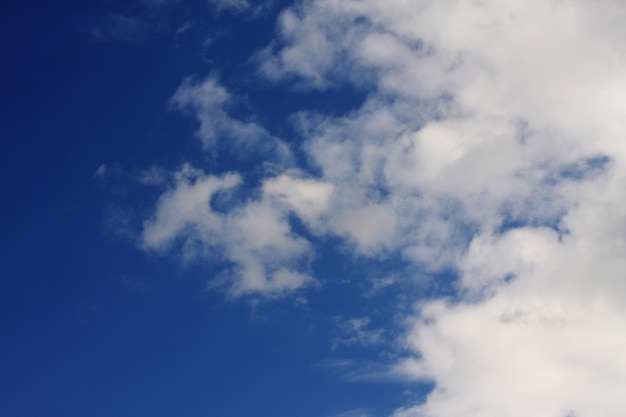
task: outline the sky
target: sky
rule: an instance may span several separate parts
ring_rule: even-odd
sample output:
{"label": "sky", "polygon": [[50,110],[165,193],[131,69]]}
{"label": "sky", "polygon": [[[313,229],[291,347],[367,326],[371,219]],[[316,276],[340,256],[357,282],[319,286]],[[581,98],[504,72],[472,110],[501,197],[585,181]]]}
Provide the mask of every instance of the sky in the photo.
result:
{"label": "sky", "polygon": [[0,40],[2,92],[0,171],[0,417],[116,416],[329,417],[622,417],[626,404],[626,137],[626,3],[618,0],[111,0],[42,2],[4,1],[0,7]]}

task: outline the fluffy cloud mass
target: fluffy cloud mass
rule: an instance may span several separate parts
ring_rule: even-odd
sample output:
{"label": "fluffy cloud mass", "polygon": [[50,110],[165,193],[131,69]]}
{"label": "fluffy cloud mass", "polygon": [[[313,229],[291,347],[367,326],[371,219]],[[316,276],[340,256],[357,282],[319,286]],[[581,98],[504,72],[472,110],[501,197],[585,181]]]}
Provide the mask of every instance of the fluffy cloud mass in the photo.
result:
{"label": "fluffy cloud mass", "polygon": [[229,93],[212,78],[203,83],[184,83],[173,99],[179,107],[191,110],[200,122],[200,135],[206,145],[224,139],[265,149],[281,170],[263,178],[253,196],[219,211],[211,202],[243,181],[238,173],[214,177],[187,167],[180,171],[172,188],[160,198],[154,217],[146,223],[143,236],[144,247],[163,250],[177,240],[193,257],[213,247],[234,266],[227,281],[230,294],[284,294],[316,281],[308,272],[315,243],[293,227],[290,217],[297,216],[312,237],[333,236],[345,242],[351,254],[377,259],[397,255],[428,273],[448,268],[458,272],[454,299],[417,300],[403,340],[404,359],[393,365],[392,373],[418,381],[432,381],[436,386],[424,402],[396,411],[395,417],[619,417],[626,408],[626,334],[621,330],[626,320],[626,147],[623,142],[626,129],[626,4],[619,1],[546,0],[540,1],[504,0],[319,0],[303,2],[281,13],[276,40],[256,54],[259,75],[273,81],[294,83],[298,89],[325,90],[347,84],[368,94],[360,107],[338,117],[305,111],[293,116],[301,140],[302,165],[295,171],[286,144],[255,123],[238,121],[227,113]]}
{"label": "fluffy cloud mass", "polygon": [[[171,190],[163,195],[157,205],[156,213],[153,218],[145,223],[142,244],[146,249],[163,250],[178,242],[181,247],[183,258],[190,259],[200,256],[211,257],[211,251],[219,251],[232,266],[231,271],[232,278],[226,283],[230,295],[236,297],[244,294],[259,293],[265,296],[274,297],[286,291],[293,291],[313,281],[302,269],[301,265],[310,253],[309,243],[291,232],[286,216],[287,212],[272,196],[281,191],[280,184],[271,191],[226,213],[214,209],[221,199],[228,199],[228,195],[220,194],[237,186],[242,181],[238,175],[232,174],[221,177],[212,176],[186,165],[175,176],[176,180]],[[297,181],[284,177],[285,182]]]}

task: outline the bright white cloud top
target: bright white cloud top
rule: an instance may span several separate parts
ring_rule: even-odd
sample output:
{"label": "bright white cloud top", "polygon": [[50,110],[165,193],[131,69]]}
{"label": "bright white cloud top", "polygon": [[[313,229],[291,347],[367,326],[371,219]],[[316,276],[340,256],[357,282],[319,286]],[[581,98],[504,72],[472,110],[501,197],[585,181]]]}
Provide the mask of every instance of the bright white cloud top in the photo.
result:
{"label": "bright white cloud top", "polygon": [[[259,122],[235,118],[227,109],[231,94],[214,78],[184,82],[172,100],[175,105],[193,113],[201,125],[198,134],[207,150],[231,148],[231,152],[261,154],[273,167],[244,201],[231,196],[244,181],[244,172],[217,177],[185,165],[144,226],[142,242],[146,249],[163,250],[178,242],[185,257],[220,256],[234,266],[220,281],[230,296],[282,297],[314,287],[318,280],[309,270],[316,251],[315,242],[291,226],[295,215],[313,237],[339,237],[354,255],[379,260],[397,255],[427,273],[449,268],[459,272],[454,299],[416,299],[401,342],[404,356],[391,366],[390,374],[436,384],[426,401],[397,411],[394,417],[621,417],[626,407],[626,278],[626,25],[626,3],[614,0],[482,0],[319,0],[300,3],[282,12],[275,41],[257,53],[258,76],[282,86],[291,82],[299,90],[335,89],[347,84],[368,93],[362,107],[341,116],[303,112],[291,115],[303,140],[297,150],[270,134]],[[370,321],[347,321],[356,335]],[[223,7],[243,8],[246,2],[222,2]]]}

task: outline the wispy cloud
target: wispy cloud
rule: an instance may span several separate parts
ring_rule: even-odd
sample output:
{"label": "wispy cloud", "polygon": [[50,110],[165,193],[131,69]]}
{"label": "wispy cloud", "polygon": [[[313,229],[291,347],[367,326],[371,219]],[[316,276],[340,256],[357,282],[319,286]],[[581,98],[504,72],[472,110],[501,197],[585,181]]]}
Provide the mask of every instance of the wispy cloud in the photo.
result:
{"label": "wispy cloud", "polygon": [[136,17],[122,14],[112,14],[107,17],[105,21],[97,27],[93,29],[92,34],[95,39],[99,41],[112,42],[125,42],[133,44],[138,44],[144,41],[148,33],[148,28],[144,22]]}
{"label": "wispy cloud", "polygon": [[342,412],[338,414],[335,414],[329,417],[372,417],[371,410],[362,408],[358,408],[360,409],[355,409]]}
{"label": "wispy cloud", "polygon": [[146,169],[140,172],[138,180],[141,184],[151,186],[160,186],[166,184],[170,178],[170,174],[165,168],[157,166],[153,166],[148,169]]}
{"label": "wispy cloud", "polygon": [[261,126],[252,120],[239,120],[228,113],[228,107],[233,105],[235,100],[231,93],[217,81],[216,77],[209,77],[203,80],[186,79],[178,89],[171,100],[172,104],[180,110],[188,111],[196,118],[200,125],[198,136],[206,149],[211,151],[224,150],[233,152],[241,158],[248,158],[250,151],[260,152],[284,162],[291,157],[290,152],[286,144],[279,139],[274,137]]}
{"label": "wispy cloud", "polygon": [[235,12],[235,13],[244,11],[250,7],[250,3],[246,0],[208,0],[208,2],[214,6],[219,10],[226,10],[231,12]]}
{"label": "wispy cloud", "polygon": [[335,322],[340,335],[333,340],[332,349],[334,350],[341,346],[358,346],[367,347],[383,343],[384,334],[382,329],[370,328],[371,320],[367,317],[362,317],[346,319],[340,317],[336,317]]}

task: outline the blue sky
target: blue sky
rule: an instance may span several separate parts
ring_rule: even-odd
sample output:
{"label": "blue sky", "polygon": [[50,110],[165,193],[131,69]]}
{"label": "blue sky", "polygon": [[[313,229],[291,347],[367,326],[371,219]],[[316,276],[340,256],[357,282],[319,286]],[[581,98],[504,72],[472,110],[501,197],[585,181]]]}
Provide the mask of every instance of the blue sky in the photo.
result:
{"label": "blue sky", "polygon": [[586,1],[354,0],[265,1],[231,0],[100,0],[93,2],[14,2],[0,6],[3,111],[0,116],[2,204],[0,282],[0,416],[163,416],[434,417],[621,416],[626,396],[624,273],[626,240],[625,147],[626,32],[622,24],[626,6],[617,0]]}

